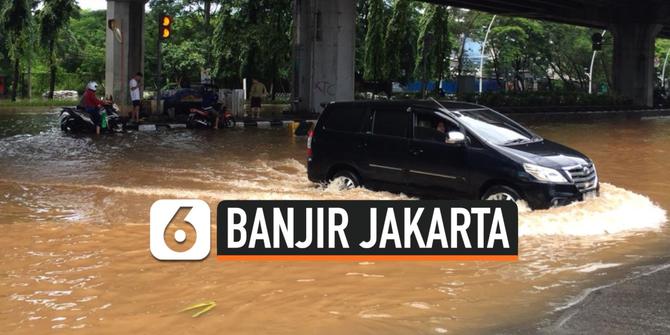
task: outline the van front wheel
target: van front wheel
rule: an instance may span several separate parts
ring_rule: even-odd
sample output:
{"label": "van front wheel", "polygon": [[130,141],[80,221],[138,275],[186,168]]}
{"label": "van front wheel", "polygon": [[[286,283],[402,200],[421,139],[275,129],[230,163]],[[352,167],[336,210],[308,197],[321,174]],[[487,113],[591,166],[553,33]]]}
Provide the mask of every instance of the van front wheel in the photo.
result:
{"label": "van front wheel", "polygon": [[347,170],[343,170],[336,173],[333,177],[331,183],[335,181],[341,190],[347,190],[356,188],[361,185],[358,176],[352,172]]}
{"label": "van front wheel", "polygon": [[488,189],[482,197],[482,200],[505,201],[517,201],[521,198],[519,194],[515,190],[510,187],[501,185],[497,185],[492,187]]}

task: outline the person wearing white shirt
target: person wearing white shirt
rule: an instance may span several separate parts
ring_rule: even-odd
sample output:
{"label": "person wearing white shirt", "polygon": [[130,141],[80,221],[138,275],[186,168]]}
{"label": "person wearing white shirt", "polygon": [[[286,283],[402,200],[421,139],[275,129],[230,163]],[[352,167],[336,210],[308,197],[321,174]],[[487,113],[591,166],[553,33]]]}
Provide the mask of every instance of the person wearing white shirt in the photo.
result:
{"label": "person wearing white shirt", "polygon": [[130,96],[132,103],[133,108],[131,117],[134,122],[139,122],[139,118],[141,102],[141,96],[140,85],[142,78],[142,72],[137,72],[131,79],[129,83],[130,92]]}

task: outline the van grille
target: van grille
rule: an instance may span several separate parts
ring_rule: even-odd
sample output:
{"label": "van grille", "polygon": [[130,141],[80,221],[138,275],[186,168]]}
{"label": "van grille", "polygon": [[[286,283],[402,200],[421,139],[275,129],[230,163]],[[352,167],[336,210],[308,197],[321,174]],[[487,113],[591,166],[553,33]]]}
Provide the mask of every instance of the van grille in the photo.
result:
{"label": "van grille", "polygon": [[597,187],[598,183],[597,173],[593,164],[589,164],[585,165],[581,165],[564,168],[569,175],[571,180],[575,185],[579,191],[583,193],[594,189]]}

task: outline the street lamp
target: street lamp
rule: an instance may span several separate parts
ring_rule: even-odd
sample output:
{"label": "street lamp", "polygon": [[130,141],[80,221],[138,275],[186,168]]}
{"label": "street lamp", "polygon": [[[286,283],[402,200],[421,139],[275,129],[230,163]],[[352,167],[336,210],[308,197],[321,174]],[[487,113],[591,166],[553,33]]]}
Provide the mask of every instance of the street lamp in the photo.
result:
{"label": "street lamp", "polygon": [[668,59],[670,55],[670,48],[668,48],[668,50],[666,54],[662,70],[661,77],[661,85],[664,89],[665,87],[665,72],[668,61]]}
{"label": "street lamp", "polygon": [[484,55],[486,50],[486,46],[488,41],[489,34],[491,30],[493,24],[497,16],[498,15],[494,15],[491,20],[486,33],[485,38],[482,44],[480,55],[480,63],[479,76],[480,74],[479,83],[479,94],[481,95],[483,91],[483,73],[484,59]]}

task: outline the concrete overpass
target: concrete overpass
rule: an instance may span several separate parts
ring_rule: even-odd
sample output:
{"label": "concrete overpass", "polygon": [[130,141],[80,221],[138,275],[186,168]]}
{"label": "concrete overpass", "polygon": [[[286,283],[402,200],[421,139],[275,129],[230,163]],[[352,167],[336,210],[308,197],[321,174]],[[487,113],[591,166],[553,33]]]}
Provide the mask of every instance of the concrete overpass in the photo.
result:
{"label": "concrete overpass", "polygon": [[[631,98],[639,105],[651,105],[653,100],[653,89],[655,80],[654,63],[654,41],[656,37],[670,37],[670,0],[568,0],[564,1],[540,0],[426,0],[434,3],[479,10],[499,14],[512,13],[519,16],[611,30],[614,37],[614,60],[613,69],[614,89],[617,93]],[[301,111],[320,111],[320,103],[336,100],[349,100],[354,98],[354,65],[356,0],[294,0],[294,79],[293,95]],[[144,47],[143,35],[144,25],[144,0],[108,0],[108,20],[115,19],[123,37],[122,44],[108,28],[107,38],[106,88],[117,98],[127,99],[127,82],[132,74],[143,69]]]}
{"label": "concrete overpass", "polygon": [[484,11],[497,14],[513,13],[518,16],[610,30],[614,38],[613,71],[613,89],[619,94],[633,99],[636,104],[651,106],[653,99],[653,90],[656,79],[654,67],[655,45],[655,37],[670,37],[670,1],[666,0],[516,0],[429,0],[429,2]]}

